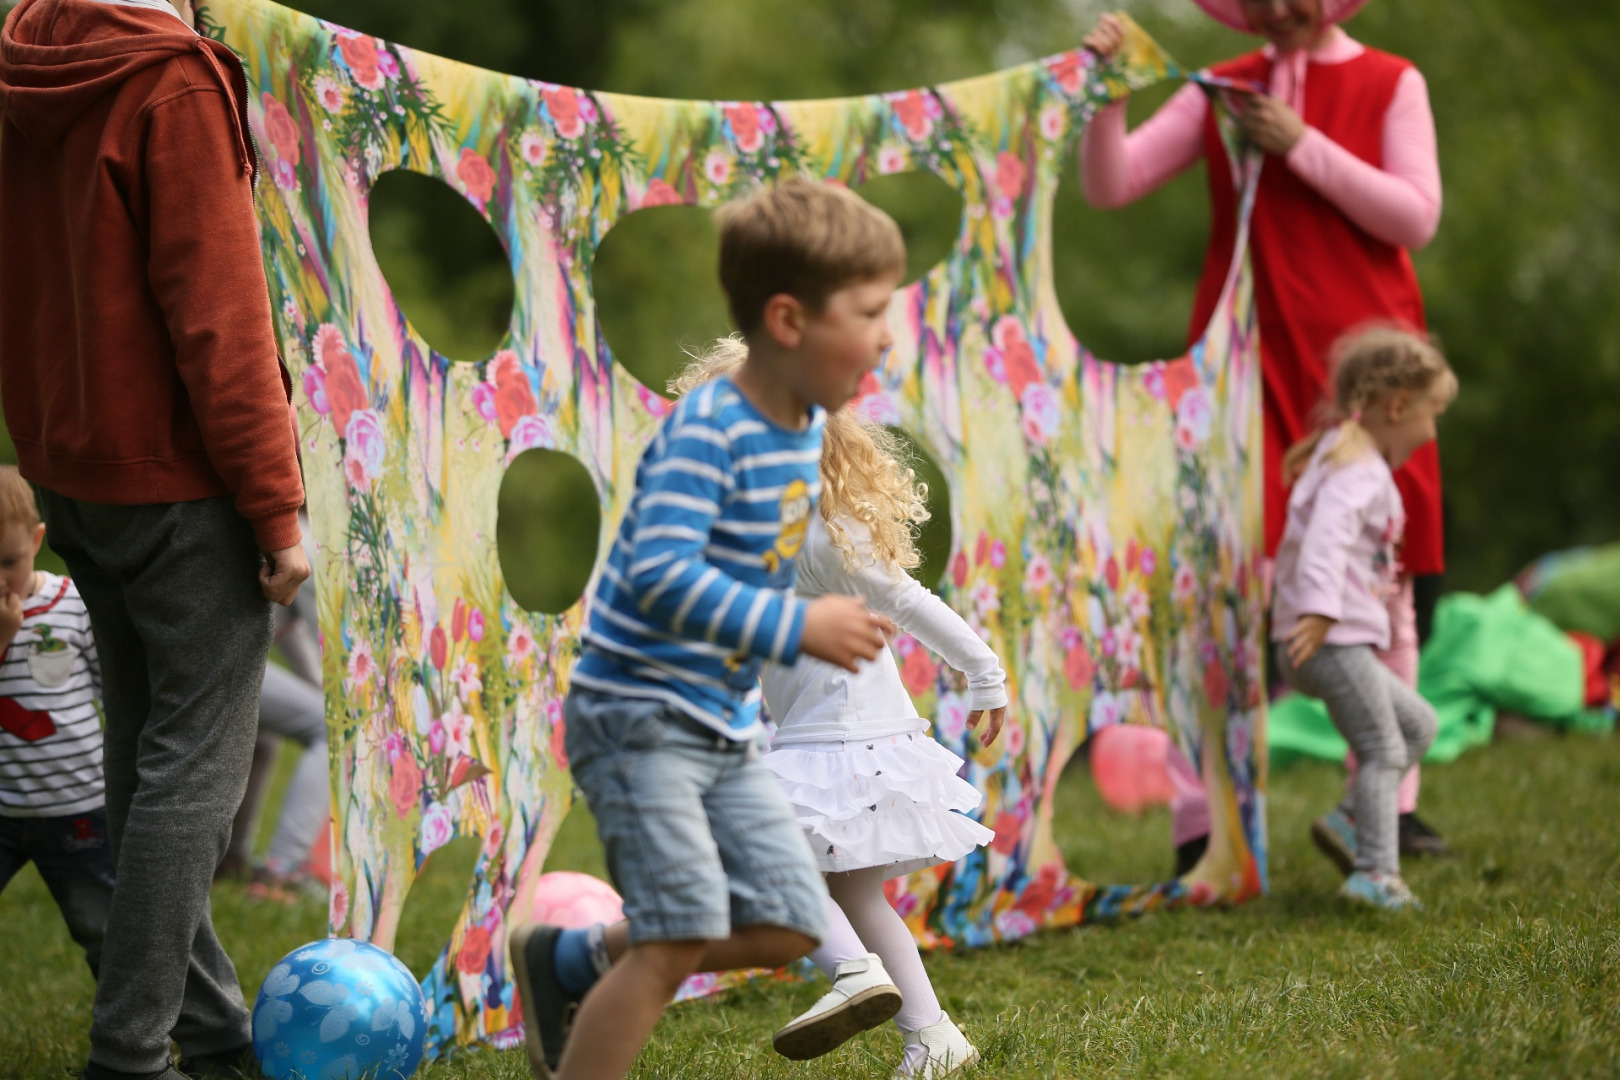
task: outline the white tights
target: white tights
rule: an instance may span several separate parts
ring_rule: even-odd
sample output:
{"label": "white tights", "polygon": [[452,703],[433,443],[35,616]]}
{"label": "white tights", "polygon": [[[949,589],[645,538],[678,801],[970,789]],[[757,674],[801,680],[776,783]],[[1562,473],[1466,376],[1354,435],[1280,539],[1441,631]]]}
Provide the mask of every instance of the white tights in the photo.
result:
{"label": "white tights", "polygon": [[917,946],[905,922],[889,904],[883,892],[884,868],[878,867],[826,875],[830,897],[827,934],[821,946],[808,956],[829,978],[833,978],[837,964],[875,952],[902,994],[903,1006],[894,1019],[901,1032],[914,1032],[937,1023],[945,1017],[920,957]]}

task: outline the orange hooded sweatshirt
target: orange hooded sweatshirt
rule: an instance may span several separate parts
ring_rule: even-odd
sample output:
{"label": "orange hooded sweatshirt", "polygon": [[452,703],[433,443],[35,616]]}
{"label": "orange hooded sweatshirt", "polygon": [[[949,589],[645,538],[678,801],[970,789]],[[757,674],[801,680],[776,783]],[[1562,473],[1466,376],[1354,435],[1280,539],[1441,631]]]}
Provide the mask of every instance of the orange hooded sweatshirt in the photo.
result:
{"label": "orange hooded sweatshirt", "polygon": [[257,234],[253,188],[257,170],[248,126],[246,77],[234,53],[160,10],[85,0],[22,0],[0,30],[0,399],[24,477],[64,496],[94,503],[141,504],[180,502],[230,494],[266,552],[297,545],[303,492],[289,412],[291,384],[279,359]]}

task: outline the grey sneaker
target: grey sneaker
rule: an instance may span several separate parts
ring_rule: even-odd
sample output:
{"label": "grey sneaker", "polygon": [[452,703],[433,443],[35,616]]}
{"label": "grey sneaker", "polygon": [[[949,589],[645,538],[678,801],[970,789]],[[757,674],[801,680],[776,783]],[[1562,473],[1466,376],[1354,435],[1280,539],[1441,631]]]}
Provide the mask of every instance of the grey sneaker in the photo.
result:
{"label": "grey sneaker", "polygon": [[568,993],[556,979],[553,958],[556,942],[563,930],[559,927],[532,923],[516,927],[508,933],[508,954],[519,996],[525,1029],[525,1043],[531,1070],[537,1080],[550,1080],[562,1054],[579,1000]]}

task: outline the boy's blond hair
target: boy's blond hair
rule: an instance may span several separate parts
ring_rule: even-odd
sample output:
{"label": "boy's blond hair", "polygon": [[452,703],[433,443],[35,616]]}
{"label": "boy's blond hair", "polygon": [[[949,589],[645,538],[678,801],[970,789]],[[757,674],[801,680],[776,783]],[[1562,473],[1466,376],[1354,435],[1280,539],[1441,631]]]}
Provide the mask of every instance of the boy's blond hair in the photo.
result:
{"label": "boy's blond hair", "polygon": [[716,214],[720,229],[719,276],[735,326],[746,336],[758,331],[768,299],[785,292],[814,311],[819,311],[830,294],[853,283],[888,277],[899,279],[905,272],[905,247],[899,228],[888,215],[843,186],[794,177],[722,207]]}
{"label": "boy's blond hair", "polygon": [[[1361,414],[1391,394],[1403,391],[1416,395],[1429,394],[1448,405],[1458,393],[1458,380],[1435,342],[1428,335],[1387,324],[1372,323],[1349,332],[1336,341],[1330,355],[1331,400],[1327,404],[1327,426],[1338,425],[1338,438],[1326,455],[1327,465],[1337,467],[1352,463],[1373,449],[1373,439],[1361,423]],[[1325,426],[1293,445],[1284,456],[1282,472],[1286,482],[1293,483],[1304,469],[1325,433]]]}
{"label": "boy's blond hair", "polygon": [[[863,570],[857,548],[840,523],[840,518],[853,518],[868,528],[873,556],[895,576],[920,565],[921,557],[916,547],[916,527],[928,519],[927,489],[907,463],[911,453],[903,438],[886,427],[864,420],[846,406],[826,417],[821,460],[822,488],[819,509],[831,539],[843,554],[846,569]],[[670,393],[679,398],[701,385],[738,369],[748,356],[748,345],[738,336],[718,339],[709,350],[696,356],[669,384]]]}
{"label": "boy's blond hair", "polygon": [[31,530],[41,522],[33,488],[21,475],[17,467],[12,465],[0,465],[0,529],[20,525]]}

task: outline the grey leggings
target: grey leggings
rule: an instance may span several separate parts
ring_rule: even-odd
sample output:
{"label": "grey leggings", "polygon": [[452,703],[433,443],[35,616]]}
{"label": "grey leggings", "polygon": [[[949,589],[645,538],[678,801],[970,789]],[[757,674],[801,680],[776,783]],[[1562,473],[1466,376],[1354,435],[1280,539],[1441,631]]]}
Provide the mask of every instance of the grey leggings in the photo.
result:
{"label": "grey leggings", "polygon": [[1324,646],[1298,669],[1293,667],[1283,650],[1278,650],[1281,673],[1294,689],[1324,701],[1332,721],[1356,755],[1360,765],[1351,790],[1357,842],[1356,869],[1399,874],[1397,789],[1402,775],[1410,765],[1418,763],[1435,737],[1438,721],[1433,707],[1377,660],[1371,646]]}

